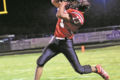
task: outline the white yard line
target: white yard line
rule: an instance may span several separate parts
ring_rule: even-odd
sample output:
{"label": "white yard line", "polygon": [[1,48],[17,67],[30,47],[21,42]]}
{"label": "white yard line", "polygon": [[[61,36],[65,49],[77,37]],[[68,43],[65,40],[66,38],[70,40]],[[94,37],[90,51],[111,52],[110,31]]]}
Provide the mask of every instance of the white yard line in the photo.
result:
{"label": "white yard line", "polygon": [[[75,77],[48,77],[51,79],[56,79],[67,78],[71,78],[69,79],[73,78],[77,78]],[[78,78],[90,77],[97,77],[95,76],[79,76]]]}
{"label": "white yard line", "polygon": [[26,69],[24,70],[13,70],[16,71],[33,71],[30,69]]}
{"label": "white yard line", "polygon": [[21,78],[19,79],[11,79],[14,80],[24,80],[28,78]]}
{"label": "white yard line", "polygon": [[4,66],[5,65],[0,65],[0,66]]}

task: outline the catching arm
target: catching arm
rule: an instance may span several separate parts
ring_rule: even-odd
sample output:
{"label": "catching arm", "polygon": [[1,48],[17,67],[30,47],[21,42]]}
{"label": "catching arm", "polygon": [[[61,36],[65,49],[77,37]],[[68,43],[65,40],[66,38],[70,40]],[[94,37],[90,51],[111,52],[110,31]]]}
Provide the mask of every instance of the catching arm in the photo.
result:
{"label": "catching arm", "polygon": [[51,2],[55,7],[59,8],[60,4],[61,4],[60,0],[51,0]]}
{"label": "catching arm", "polygon": [[66,4],[66,2],[62,1],[60,5],[59,9],[56,15],[57,17],[62,19],[66,21],[72,22],[72,20],[69,14],[65,13],[64,12]]}

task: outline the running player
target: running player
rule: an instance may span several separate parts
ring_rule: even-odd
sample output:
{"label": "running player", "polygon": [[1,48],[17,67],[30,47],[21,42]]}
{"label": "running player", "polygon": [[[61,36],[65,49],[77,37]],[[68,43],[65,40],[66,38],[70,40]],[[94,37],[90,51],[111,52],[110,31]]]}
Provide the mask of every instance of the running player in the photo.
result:
{"label": "running player", "polygon": [[[55,31],[54,36],[51,40],[50,42],[44,49],[41,56],[39,57],[37,61],[37,65],[35,75],[34,80],[39,80],[41,76],[43,69],[43,68],[46,63],[47,62],[52,58],[58,54],[61,53],[65,54],[64,55],[68,60],[73,68],[77,73],[82,74],[92,73],[92,72],[100,74],[103,78],[105,80],[109,80],[109,76],[103,69],[100,65],[93,66],[87,65],[81,65],[75,52],[73,45],[73,34],[74,36],[73,32],[77,30],[82,24],[83,26],[84,20],[84,18],[83,13],[85,12],[81,12],[83,8],[79,8],[79,7],[81,4],[81,1],[79,4],[76,2],[78,1],[73,1],[72,3],[68,3],[69,4],[67,5],[67,3],[68,2],[63,1],[61,2],[58,0],[51,0],[52,4],[58,8],[59,8],[56,15],[58,18],[58,22],[57,22]],[[85,3],[84,6],[87,6],[90,4],[85,0],[83,0],[82,3]],[[70,8],[71,9],[67,8],[67,10],[64,9],[66,9],[66,5],[70,7]],[[83,10],[84,11],[87,9]],[[78,7],[77,5],[78,5],[79,5]],[[87,8],[89,7],[85,7]]]}

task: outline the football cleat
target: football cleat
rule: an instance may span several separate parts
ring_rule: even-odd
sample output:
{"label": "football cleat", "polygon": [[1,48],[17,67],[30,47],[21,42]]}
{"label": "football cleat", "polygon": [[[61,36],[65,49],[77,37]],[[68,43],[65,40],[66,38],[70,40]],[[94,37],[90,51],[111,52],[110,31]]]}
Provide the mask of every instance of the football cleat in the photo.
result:
{"label": "football cleat", "polygon": [[103,69],[101,65],[96,65],[96,67],[98,71],[97,73],[102,77],[103,77],[104,80],[109,80],[109,76],[105,70]]}

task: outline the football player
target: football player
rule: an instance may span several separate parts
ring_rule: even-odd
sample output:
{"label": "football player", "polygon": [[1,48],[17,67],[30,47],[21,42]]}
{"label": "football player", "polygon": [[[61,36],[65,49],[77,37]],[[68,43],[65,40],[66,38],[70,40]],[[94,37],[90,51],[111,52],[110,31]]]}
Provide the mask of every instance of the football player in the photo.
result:
{"label": "football player", "polygon": [[58,10],[56,16],[58,17],[58,21],[56,25],[56,27],[53,38],[51,40],[47,46],[44,49],[41,56],[37,59],[37,65],[34,80],[39,80],[41,76],[43,69],[44,66],[49,60],[55,56],[60,53],[63,53],[64,55],[68,60],[75,71],[80,74],[85,74],[92,73],[92,72],[100,74],[103,78],[105,80],[109,80],[109,76],[101,66],[101,65],[92,66],[90,65],[81,65],[75,52],[74,46],[73,45],[73,41],[74,31],[76,31],[84,22],[84,18],[83,13],[89,8],[90,4],[87,0],[63,0],[62,2],[58,0],[51,0],[52,4],[58,8]]}

